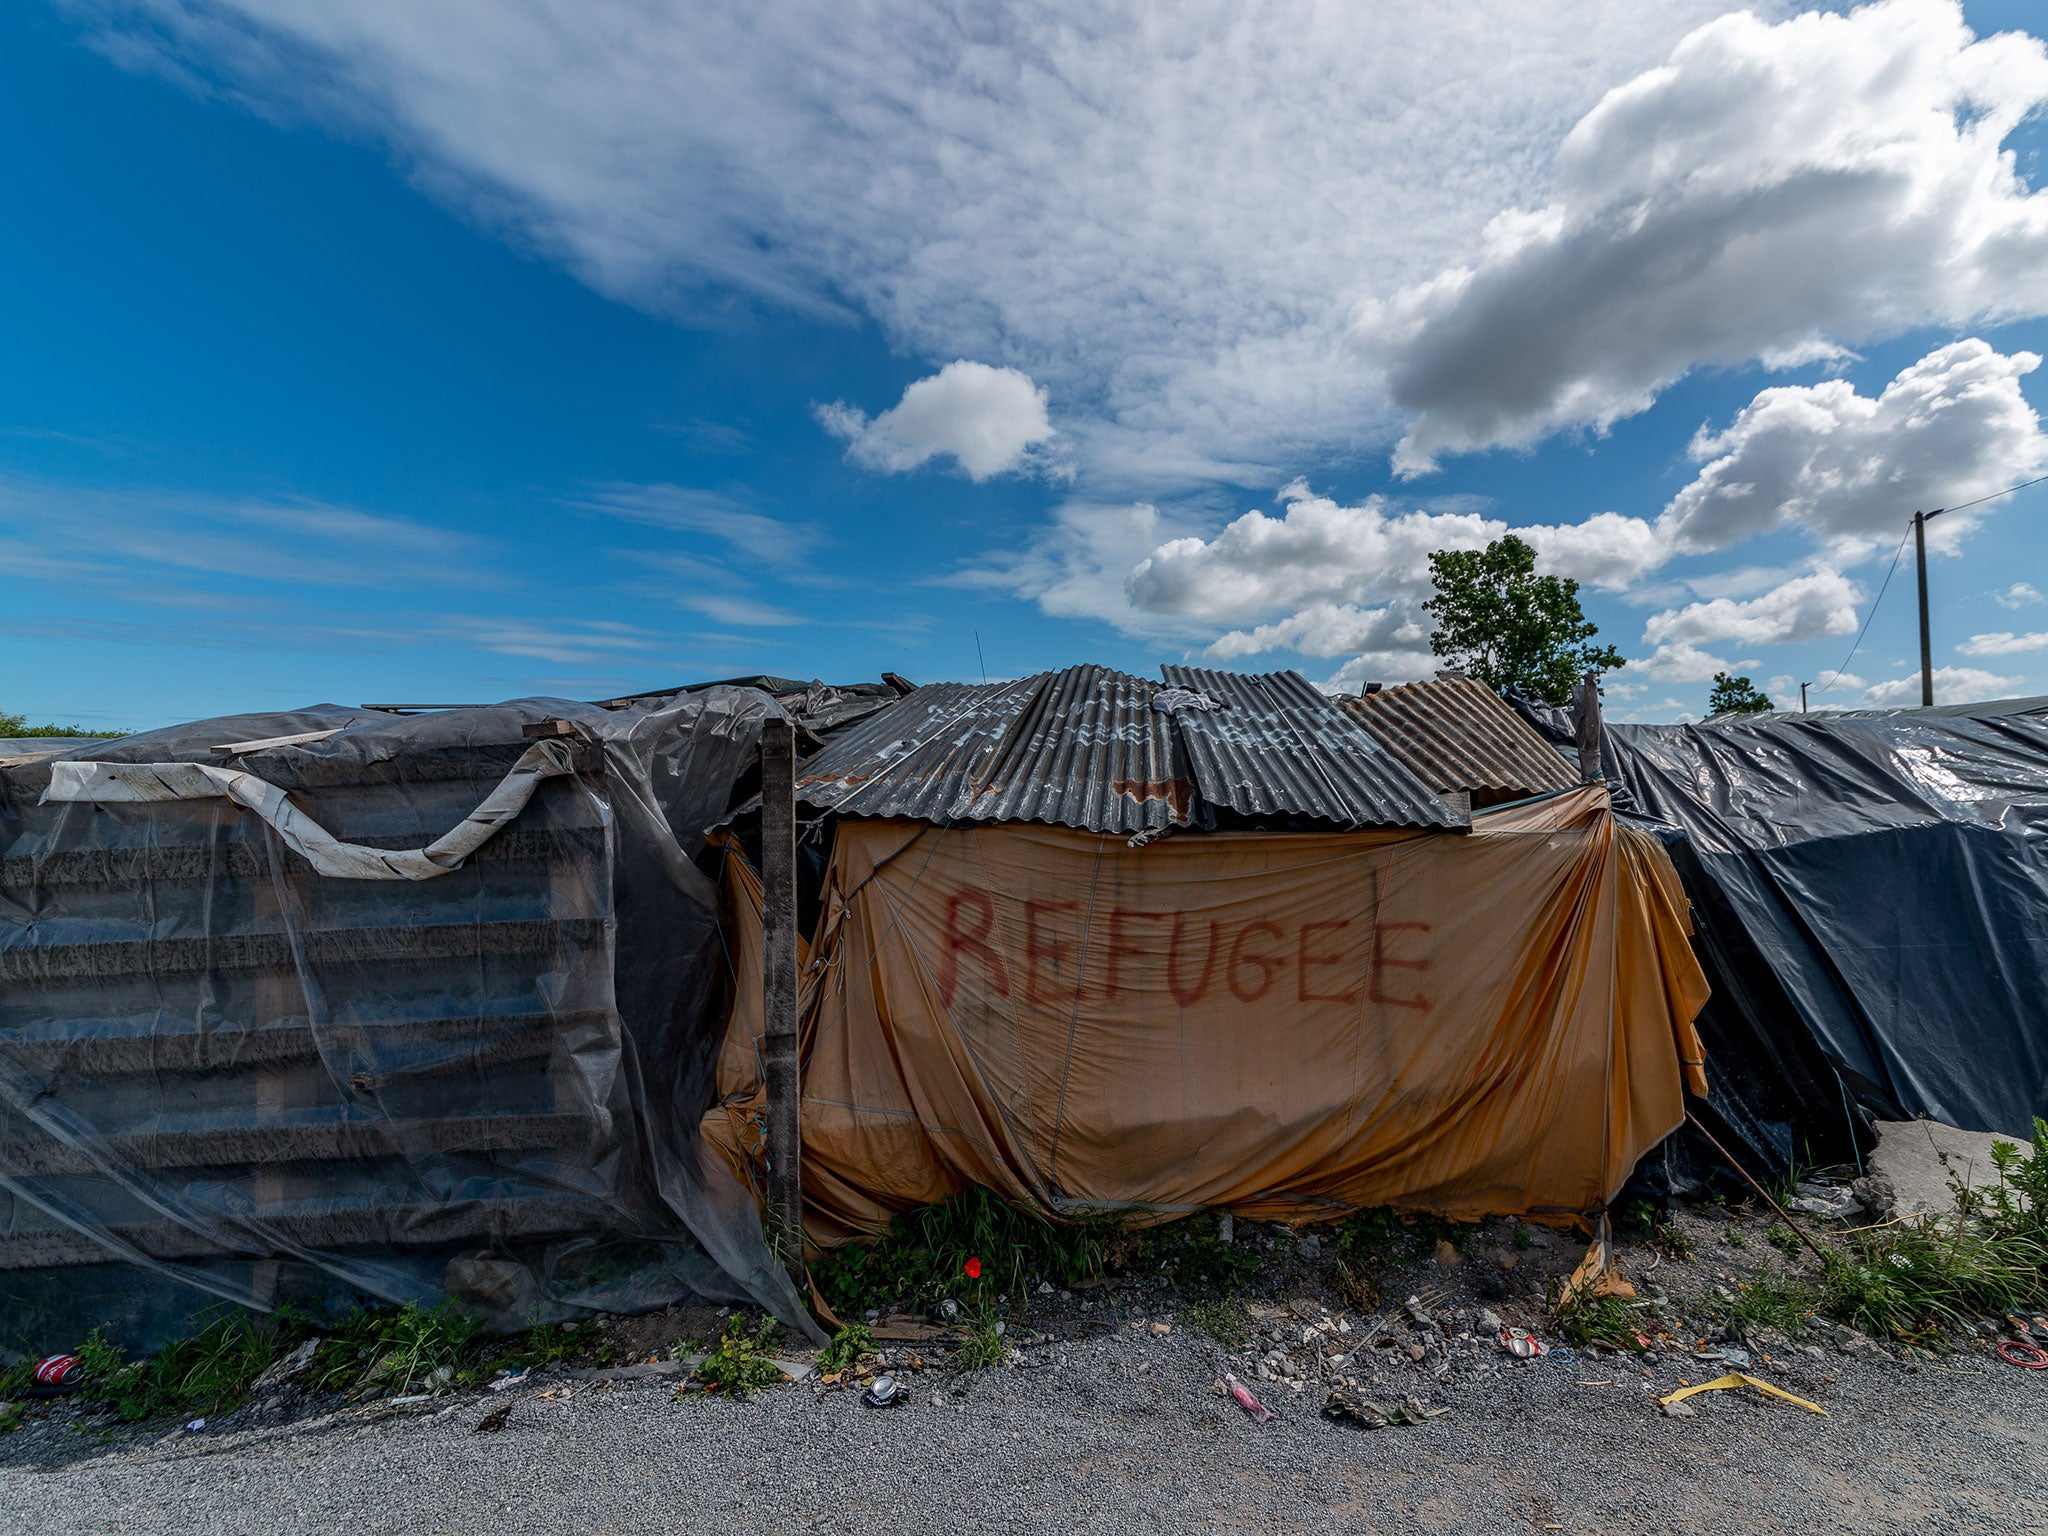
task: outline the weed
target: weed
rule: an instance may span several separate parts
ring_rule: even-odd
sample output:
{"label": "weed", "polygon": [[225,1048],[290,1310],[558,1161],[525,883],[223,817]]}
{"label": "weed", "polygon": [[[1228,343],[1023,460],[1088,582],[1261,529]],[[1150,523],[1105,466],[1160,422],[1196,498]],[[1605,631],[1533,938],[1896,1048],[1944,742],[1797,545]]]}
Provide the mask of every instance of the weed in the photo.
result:
{"label": "weed", "polygon": [[1731,1226],[1725,1232],[1724,1239],[1729,1247],[1740,1250],[1747,1248],[1747,1240],[1740,1228]]}
{"label": "weed", "polygon": [[781,1326],[772,1319],[764,1319],[751,1335],[737,1318],[727,1325],[718,1345],[697,1367],[696,1380],[704,1392],[745,1397],[784,1378],[773,1359],[771,1349]]}
{"label": "weed", "polygon": [[1336,1291],[1346,1306],[1362,1312],[1376,1311],[1384,1299],[1382,1290],[1371,1273],[1340,1253],[1333,1261]]}
{"label": "weed", "polygon": [[1750,1281],[1738,1283],[1723,1311],[1723,1317],[1728,1326],[1748,1335],[1770,1326],[1791,1336],[1803,1329],[1825,1298],[1810,1282],[1782,1279],[1769,1274],[1759,1274]]}
{"label": "weed", "polygon": [[1251,1332],[1249,1315],[1242,1304],[1234,1299],[1196,1300],[1184,1304],[1183,1314],[1187,1321],[1230,1349],[1240,1348],[1249,1340]]}
{"label": "weed", "polygon": [[1009,1354],[1009,1347],[1003,1336],[1004,1325],[991,1308],[982,1308],[970,1319],[967,1339],[955,1349],[948,1363],[949,1373],[956,1374],[972,1370],[988,1369],[1002,1364]]}
{"label": "weed", "polygon": [[482,1320],[450,1299],[428,1308],[411,1302],[395,1309],[364,1310],[348,1315],[317,1352],[309,1376],[318,1389],[345,1391],[356,1397],[382,1392],[395,1397],[480,1379],[491,1341],[485,1339]]}
{"label": "weed", "polygon": [[977,1185],[948,1200],[900,1214],[884,1237],[872,1245],[844,1247],[813,1267],[813,1276],[829,1306],[843,1317],[900,1305],[934,1306],[945,1297],[971,1302],[998,1294],[1021,1294],[1034,1274],[1064,1286],[1099,1277],[1120,1234],[1100,1221],[1055,1222],[1017,1208]]}
{"label": "weed", "polygon": [[851,1369],[862,1356],[873,1352],[873,1340],[870,1330],[863,1323],[853,1323],[840,1328],[817,1358],[816,1367],[821,1374],[839,1373]]}
{"label": "weed", "polygon": [[1221,1301],[1235,1298],[1253,1285],[1261,1265],[1257,1255],[1239,1245],[1221,1243],[1216,1218],[1200,1214],[1162,1226],[1127,1234],[1131,1241],[1121,1256],[1129,1268],[1163,1272],[1180,1296],[1193,1300]]}
{"label": "weed", "polygon": [[1790,1227],[1783,1224],[1773,1224],[1765,1233],[1766,1240],[1774,1247],[1789,1257],[1797,1255],[1803,1246],[1800,1238]]}
{"label": "weed", "polygon": [[1558,1328],[1569,1344],[1580,1347],[1598,1344],[1613,1349],[1636,1348],[1636,1318],[1625,1303],[1614,1297],[1585,1297],[1558,1313]]}
{"label": "weed", "polygon": [[1674,1223],[1657,1223],[1653,1227],[1649,1237],[1650,1246],[1667,1259],[1679,1262],[1690,1261],[1694,1256],[1694,1245],[1690,1236],[1680,1227]]}
{"label": "weed", "polygon": [[142,1360],[131,1362],[96,1329],[77,1349],[88,1395],[104,1404],[124,1423],[171,1416],[208,1416],[222,1412],[243,1401],[258,1376],[284,1351],[308,1331],[302,1319],[286,1310],[263,1319],[239,1309],[222,1308],[197,1315],[195,1332]]}
{"label": "weed", "polygon": [[1517,1251],[1526,1251],[1531,1247],[1533,1240],[1533,1233],[1529,1227],[1522,1225],[1517,1225],[1512,1236],[1512,1244]]}

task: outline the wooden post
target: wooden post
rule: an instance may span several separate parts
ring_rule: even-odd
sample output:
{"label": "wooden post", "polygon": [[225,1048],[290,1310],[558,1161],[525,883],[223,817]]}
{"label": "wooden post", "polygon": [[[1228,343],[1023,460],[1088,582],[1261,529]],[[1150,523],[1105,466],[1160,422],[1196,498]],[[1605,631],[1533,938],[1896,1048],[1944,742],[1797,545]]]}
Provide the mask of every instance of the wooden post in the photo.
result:
{"label": "wooden post", "polygon": [[1603,778],[1601,758],[1601,720],[1597,674],[1590,670],[1584,673],[1579,687],[1575,717],[1577,750],[1582,782],[1596,782]]}
{"label": "wooden post", "polygon": [[794,730],[789,719],[766,720],[761,745],[761,872],[763,887],[763,1052],[766,1095],[769,1239],[783,1265],[794,1275],[802,1266],[801,1150],[794,782],[795,770]]}

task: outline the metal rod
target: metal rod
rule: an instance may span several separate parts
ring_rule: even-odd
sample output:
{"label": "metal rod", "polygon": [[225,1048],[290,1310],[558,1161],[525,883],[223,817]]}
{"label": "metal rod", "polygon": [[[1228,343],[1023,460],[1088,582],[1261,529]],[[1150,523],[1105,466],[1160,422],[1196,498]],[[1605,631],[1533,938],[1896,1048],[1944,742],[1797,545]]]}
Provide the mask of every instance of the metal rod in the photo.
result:
{"label": "metal rod", "polygon": [[1826,1264],[1830,1256],[1749,1173],[1688,1110],[1686,1120],[1771,1208],[1788,1227]]}
{"label": "metal rod", "polygon": [[769,1239],[784,1267],[794,1275],[801,1272],[803,1255],[801,1171],[800,1072],[798,1052],[798,989],[794,778],[795,768],[794,729],[787,717],[764,722],[761,746],[761,873],[763,889],[763,1064],[766,1095]]}
{"label": "metal rod", "polygon": [[1934,704],[1925,537],[1924,532],[1926,517],[1917,510],[1913,516],[1918,596],[1922,707],[1930,707]]}

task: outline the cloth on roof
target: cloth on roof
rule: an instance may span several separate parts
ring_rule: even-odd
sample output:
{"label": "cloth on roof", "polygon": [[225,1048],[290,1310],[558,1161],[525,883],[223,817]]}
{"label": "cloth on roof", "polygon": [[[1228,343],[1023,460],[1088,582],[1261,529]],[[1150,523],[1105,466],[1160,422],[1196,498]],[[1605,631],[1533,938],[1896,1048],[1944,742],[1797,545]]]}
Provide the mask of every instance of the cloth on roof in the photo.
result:
{"label": "cloth on roof", "polygon": [[[880,1232],[895,1213],[977,1182],[1038,1210],[1226,1208],[1257,1217],[1306,1218],[1382,1203],[1469,1217],[1504,1211],[1558,1222],[1598,1208],[1683,1116],[1683,1086],[1705,1087],[1691,1021],[1705,997],[1675,877],[1654,840],[1618,826],[1596,786],[1477,819],[1470,835],[1222,833],[1129,849],[1119,839],[1058,828],[842,821],[829,868],[826,913],[810,953],[802,1022],[806,1235],[819,1250]],[[758,1179],[758,885],[737,855],[728,860],[728,911],[741,971],[706,1142],[736,1169]]]}

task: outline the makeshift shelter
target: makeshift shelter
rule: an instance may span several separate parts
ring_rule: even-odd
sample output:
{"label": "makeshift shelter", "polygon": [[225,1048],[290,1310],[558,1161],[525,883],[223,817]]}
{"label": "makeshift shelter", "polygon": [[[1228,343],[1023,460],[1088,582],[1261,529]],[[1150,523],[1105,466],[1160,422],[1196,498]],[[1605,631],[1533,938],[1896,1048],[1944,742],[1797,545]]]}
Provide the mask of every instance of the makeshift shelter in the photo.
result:
{"label": "makeshift shelter", "polygon": [[1937,709],[1725,717],[1694,725],[1609,727],[1603,761],[1617,798],[1664,832],[1693,902],[1716,996],[1700,1023],[1717,1062],[1717,1087],[1730,1073],[1752,1103],[1748,1136],[1784,1156],[1847,1162],[1865,1139],[1847,1100],[1888,1120],[1926,1115],[1963,1128],[2025,1136],[2048,1105],[2048,699],[2026,699]]}
{"label": "makeshift shelter", "polygon": [[0,763],[0,1282],[11,1327],[127,1319],[144,1332],[142,1271],[160,1278],[165,1318],[191,1312],[195,1290],[257,1306],[339,1290],[394,1300],[459,1296],[513,1326],[591,1308],[654,1305],[694,1290],[802,1316],[793,1290],[762,1244],[752,1202],[718,1164],[701,1172],[692,1127],[709,1100],[726,999],[715,887],[690,861],[754,764],[763,721],[779,707],[755,689],[720,687],[613,708],[545,699],[409,716],[332,707],[216,720]]}
{"label": "makeshift shelter", "polygon": [[[1267,1217],[1315,1219],[1374,1204],[1565,1222],[1597,1214],[1705,1084],[1691,1021],[1705,996],[1675,878],[1655,840],[1618,826],[1598,785],[1474,816],[1449,803],[1361,725],[1292,672],[1251,678],[1168,666],[1163,683],[1089,667],[1002,684],[927,688],[858,724],[800,769],[797,792],[829,844],[819,922],[804,953],[802,1125],[806,1238],[818,1250],[881,1231],[894,1213],[978,1182],[1042,1212],[1114,1210],[1163,1216],[1211,1206]],[[726,892],[738,985],[705,1139],[740,1175],[760,1180],[760,886],[738,853],[728,856]]]}

